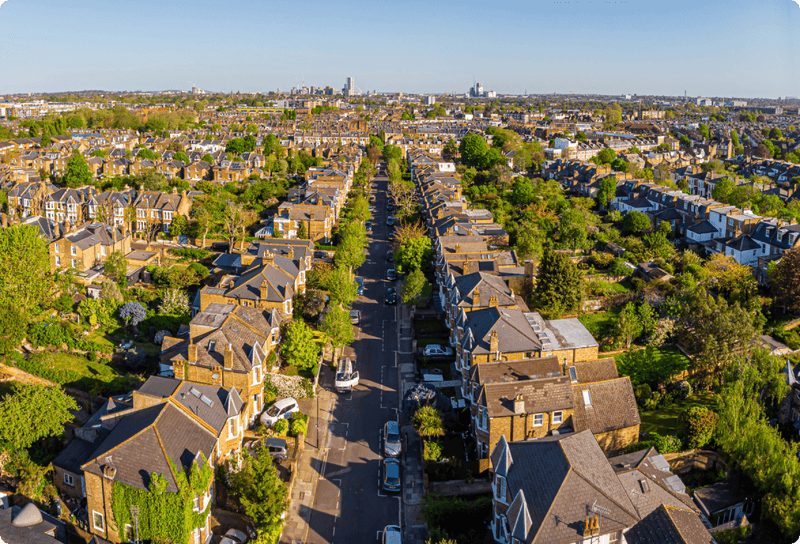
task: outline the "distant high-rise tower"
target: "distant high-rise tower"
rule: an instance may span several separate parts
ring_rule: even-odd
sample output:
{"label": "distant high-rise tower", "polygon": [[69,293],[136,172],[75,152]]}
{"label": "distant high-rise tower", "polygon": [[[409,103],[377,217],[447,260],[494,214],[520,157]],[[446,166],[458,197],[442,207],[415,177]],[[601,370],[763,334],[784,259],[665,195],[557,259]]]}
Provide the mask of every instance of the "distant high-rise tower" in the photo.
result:
{"label": "distant high-rise tower", "polygon": [[355,95],[355,85],[353,77],[346,77],[345,84],[343,90],[343,96],[348,97]]}

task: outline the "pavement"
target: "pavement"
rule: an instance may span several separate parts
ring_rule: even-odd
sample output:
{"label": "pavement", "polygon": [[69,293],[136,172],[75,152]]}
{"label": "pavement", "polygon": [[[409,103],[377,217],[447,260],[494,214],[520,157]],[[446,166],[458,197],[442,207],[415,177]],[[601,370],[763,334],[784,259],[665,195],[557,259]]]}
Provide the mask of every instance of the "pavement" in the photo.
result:
{"label": "pavement", "polygon": [[387,241],[386,206],[388,178],[380,177],[372,181],[378,183],[373,221],[366,261],[356,273],[364,278],[364,293],[352,306],[361,311],[361,323],[356,328],[356,338],[353,344],[360,376],[359,384],[353,392],[341,394],[333,392],[333,372],[323,367],[316,398],[301,401],[301,409],[310,416],[308,437],[297,466],[297,477],[281,540],[282,544],[341,544],[377,543],[385,525],[402,525],[405,544],[424,544],[427,534],[420,512],[424,490],[420,439],[407,422],[399,422],[408,442],[403,457],[403,491],[395,496],[381,490],[379,473],[382,462],[381,432],[386,420],[397,420],[399,403],[403,393],[414,383],[414,364],[411,352],[412,332],[409,309],[399,306],[384,305],[384,295],[389,287],[399,288],[399,284],[386,280],[386,269],[393,266],[386,262]]}

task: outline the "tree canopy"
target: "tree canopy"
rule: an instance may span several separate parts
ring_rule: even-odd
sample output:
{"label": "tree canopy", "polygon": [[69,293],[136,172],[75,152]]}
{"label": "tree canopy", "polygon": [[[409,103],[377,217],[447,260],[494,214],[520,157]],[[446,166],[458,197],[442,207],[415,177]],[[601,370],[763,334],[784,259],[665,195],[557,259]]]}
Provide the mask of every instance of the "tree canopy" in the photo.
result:
{"label": "tree canopy", "polygon": [[91,184],[93,177],[88,165],[82,154],[75,152],[67,161],[65,170],[61,181],[69,188],[77,188],[86,185]]}
{"label": "tree canopy", "polygon": [[533,296],[536,306],[543,312],[554,316],[566,311],[571,311],[579,308],[582,303],[584,294],[584,282],[581,273],[567,254],[556,252],[551,249],[546,249],[539,267]]}
{"label": "tree canopy", "polygon": [[64,424],[74,419],[69,410],[77,410],[78,406],[74,399],[62,391],[60,387],[48,387],[40,385],[17,384],[13,391],[0,400],[0,443],[9,444],[15,451],[28,448],[41,438],[62,435],[64,431]]}
{"label": "tree canopy", "polygon": [[314,341],[314,335],[312,330],[301,320],[295,320],[286,325],[280,348],[280,353],[283,360],[287,365],[294,366],[301,368],[308,368],[312,367],[317,363],[319,354],[319,347]]}

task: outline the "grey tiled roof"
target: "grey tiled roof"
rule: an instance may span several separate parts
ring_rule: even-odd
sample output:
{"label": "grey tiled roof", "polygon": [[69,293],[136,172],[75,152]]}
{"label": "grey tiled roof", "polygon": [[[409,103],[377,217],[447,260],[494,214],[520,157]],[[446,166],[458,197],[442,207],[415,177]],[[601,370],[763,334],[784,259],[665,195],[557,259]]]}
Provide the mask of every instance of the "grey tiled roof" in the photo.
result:
{"label": "grey tiled roof", "polygon": [[574,364],[576,371],[578,382],[583,383],[589,383],[615,379],[619,377],[614,358],[605,358],[599,360],[584,362],[578,362]]}
{"label": "grey tiled roof", "polygon": [[518,381],[507,383],[486,383],[476,393],[476,402],[480,405],[487,407],[489,417],[505,417],[514,415],[515,398],[520,394],[524,401],[524,410],[526,414],[540,413],[571,409],[574,405],[568,377],[560,376],[557,377]]}
{"label": "grey tiled roof", "polygon": [[470,367],[470,380],[480,384],[498,382],[509,382],[524,379],[528,379],[533,376],[542,377],[555,374],[561,374],[560,364],[555,356],[542,358],[526,359],[514,361],[505,361],[477,364]]}
{"label": "grey tiled roof", "polygon": [[[624,377],[606,381],[584,384],[578,383],[572,384],[572,390],[575,408],[573,415],[574,426],[577,431],[587,429],[596,434],[637,425],[641,422],[631,383],[629,377]],[[590,391],[591,406],[586,406],[583,395],[583,391]]]}
{"label": "grey tiled roof", "polygon": [[52,462],[54,466],[76,474],[82,474],[81,466],[89,460],[97,445],[88,441],[75,437],[59,454]]}
{"label": "grey tiled roof", "polygon": [[715,544],[715,541],[697,514],[689,510],[665,505],[661,505],[646,516],[629,531],[625,535],[626,541],[630,544]]}

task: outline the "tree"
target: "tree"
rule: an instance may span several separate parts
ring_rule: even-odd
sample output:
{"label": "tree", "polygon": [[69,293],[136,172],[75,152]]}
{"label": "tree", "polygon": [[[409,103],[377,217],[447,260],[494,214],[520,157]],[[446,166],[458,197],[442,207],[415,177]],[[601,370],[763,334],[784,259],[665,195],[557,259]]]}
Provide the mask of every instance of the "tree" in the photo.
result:
{"label": "tree", "polygon": [[345,266],[337,266],[326,276],[326,283],[325,287],[329,294],[332,301],[337,302],[345,306],[349,307],[358,296],[358,286],[350,272]]}
{"label": "tree", "polygon": [[0,304],[0,313],[3,317],[0,321],[0,355],[5,355],[18,348],[21,343],[24,339],[27,331],[28,319],[24,312],[15,306],[7,303]]}
{"label": "tree", "polygon": [[127,280],[126,280],[128,265],[128,263],[121,251],[116,251],[109,254],[104,264],[105,272],[107,276],[114,279],[116,283],[122,287],[126,285]]}
{"label": "tree", "polygon": [[383,158],[387,163],[393,160],[399,161],[402,160],[402,149],[396,146],[389,144],[391,145],[386,145],[383,149]]}
{"label": "tree", "polygon": [[7,307],[14,307],[29,315],[37,315],[38,311],[45,308],[55,291],[55,283],[53,273],[51,275],[48,249],[43,239],[39,234],[38,227],[16,223],[0,230],[0,305]]}
{"label": "tree", "polygon": [[238,156],[245,152],[247,145],[243,138],[232,138],[226,145],[225,149],[226,153],[234,156]]}
{"label": "tree", "polygon": [[600,151],[596,157],[598,164],[611,164],[616,157],[616,153],[613,149],[609,148],[605,148]]}
{"label": "tree", "polygon": [[769,276],[771,293],[775,299],[775,304],[787,311],[794,312],[800,312],[800,246],[797,246],[785,252],[778,263],[771,271]]}
{"label": "tree", "polygon": [[123,296],[118,285],[113,282],[104,282],[101,288],[100,299],[103,300],[111,300],[119,302],[123,302]]}
{"label": "tree", "polygon": [[134,328],[146,318],[147,312],[144,306],[140,303],[131,301],[124,304],[120,307],[119,316],[124,320],[126,324],[130,323]]}
{"label": "tree", "polygon": [[77,188],[91,183],[93,179],[93,175],[83,155],[79,153],[74,153],[67,161],[65,170],[61,180],[69,188]]}
{"label": "tree", "polygon": [[287,365],[294,366],[298,368],[310,368],[317,364],[319,353],[319,347],[314,341],[314,336],[313,332],[303,321],[295,320],[286,325],[280,347],[280,354],[283,360]]}
{"label": "tree", "polygon": [[516,177],[512,186],[512,203],[523,206],[529,204],[534,199],[535,194],[531,180],[529,178],[521,177]]}
{"label": "tree", "polygon": [[381,148],[376,145],[370,145],[367,149],[367,156],[370,162],[374,165],[376,165],[381,156],[382,151]]}
{"label": "tree", "polygon": [[769,141],[765,141],[767,140],[761,142],[753,152],[753,156],[761,158],[769,159],[773,158],[773,153],[768,145],[765,144]]}
{"label": "tree", "polygon": [[224,207],[222,215],[222,224],[229,244],[228,251],[231,254],[234,250],[235,242],[240,232],[246,225],[246,214],[244,208],[239,204],[230,200]]}
{"label": "tree", "polygon": [[398,246],[394,260],[397,269],[399,273],[407,273],[414,269],[420,269],[424,267],[428,267],[432,260],[433,254],[431,239],[427,236],[420,236],[413,238],[409,238],[405,240]]}
{"label": "tree", "polygon": [[558,315],[562,312],[575,310],[581,307],[584,293],[584,283],[583,278],[576,265],[572,262],[567,254],[554,252],[551,248],[545,251],[539,266],[533,297],[537,307],[550,315]]}
{"label": "tree", "polygon": [[0,442],[9,445],[12,449],[17,451],[28,448],[40,439],[51,436],[62,436],[64,431],[64,424],[73,420],[70,410],[78,410],[78,406],[74,399],[62,391],[60,387],[48,387],[40,385],[30,385],[15,382],[13,392],[5,395],[0,402]]}
{"label": "tree", "polygon": [[216,162],[211,154],[207,153],[206,153],[202,158],[201,160],[206,162],[212,166],[216,164]]}
{"label": "tree", "polygon": [[173,159],[176,160],[180,161],[185,165],[187,165],[191,162],[185,152],[181,151],[179,151],[174,155]]}
{"label": "tree", "polygon": [[153,169],[146,169],[141,176],[141,181],[142,189],[148,191],[163,191],[168,185],[166,178],[162,175],[158,173]]}
{"label": "tree", "polygon": [[567,244],[574,250],[586,242],[588,233],[586,216],[583,210],[577,209],[571,209],[564,212],[560,218],[559,227],[559,235],[561,240]]}
{"label": "tree", "polygon": [[186,291],[179,289],[170,289],[165,291],[161,295],[161,300],[158,309],[158,313],[166,315],[173,315],[177,316],[188,315],[190,312],[189,297]]}
{"label": "tree", "polygon": [[636,306],[633,302],[629,302],[622,310],[619,314],[615,326],[615,331],[617,339],[625,343],[626,349],[629,350],[632,342],[641,335],[643,328]]}
{"label": "tree", "polygon": [[354,328],[351,322],[349,311],[339,304],[335,303],[330,305],[323,318],[320,330],[328,335],[334,347],[341,347],[351,344],[354,339]]}
{"label": "tree", "polygon": [[414,427],[420,436],[424,438],[431,438],[445,435],[444,426],[441,413],[433,406],[427,405],[421,407],[414,413],[413,420]]}
{"label": "tree", "polygon": [[237,496],[244,509],[245,514],[253,520],[262,536],[271,534],[274,528],[280,526],[280,518],[286,507],[288,496],[287,488],[274,467],[272,457],[263,442],[254,454],[245,454],[242,470],[230,473],[230,489],[233,495]]}
{"label": "tree", "polygon": [[151,150],[147,148],[141,148],[136,155],[136,158],[139,159],[158,160],[158,156]]}
{"label": "tree", "polygon": [[462,163],[468,166],[479,168],[483,165],[483,157],[487,152],[488,146],[485,139],[477,134],[471,133],[464,136],[459,146],[459,151]]}
{"label": "tree", "polygon": [[607,176],[601,179],[597,195],[598,202],[603,208],[607,208],[616,196],[617,182],[616,178],[613,176]]}
{"label": "tree", "polygon": [[308,239],[308,234],[306,224],[305,222],[301,220],[298,227],[297,234],[297,238],[303,240]]}
{"label": "tree", "polygon": [[174,215],[169,227],[169,233],[174,236],[179,236],[186,235],[188,231],[189,225],[189,221],[185,216],[181,215]]}
{"label": "tree", "polygon": [[703,406],[691,406],[682,412],[679,418],[680,435],[683,439],[685,444],[688,449],[699,449],[705,446],[711,439],[716,428],[717,422],[717,414]]}
{"label": "tree", "polygon": [[366,259],[364,250],[368,243],[366,232],[364,225],[357,221],[346,221],[340,226],[339,233],[340,240],[334,256],[334,262],[338,265],[345,266],[352,275],[354,269],[362,265]]}
{"label": "tree", "polygon": [[712,192],[712,195],[714,199],[724,203],[728,202],[733,192],[736,188],[734,181],[726,177],[717,181]]}
{"label": "tree", "polygon": [[626,214],[622,223],[622,228],[626,233],[635,234],[641,234],[642,232],[651,228],[651,222],[646,214],[636,211],[631,211]]}
{"label": "tree", "polygon": [[401,299],[404,304],[412,304],[416,306],[423,306],[430,297],[432,293],[432,287],[422,271],[418,267],[410,272],[403,283],[401,291]]}

